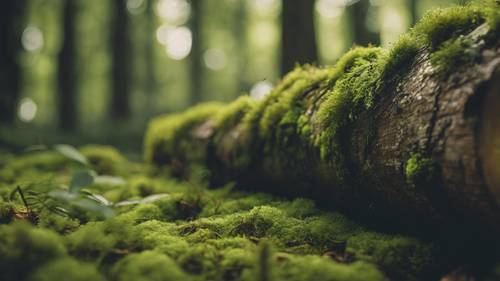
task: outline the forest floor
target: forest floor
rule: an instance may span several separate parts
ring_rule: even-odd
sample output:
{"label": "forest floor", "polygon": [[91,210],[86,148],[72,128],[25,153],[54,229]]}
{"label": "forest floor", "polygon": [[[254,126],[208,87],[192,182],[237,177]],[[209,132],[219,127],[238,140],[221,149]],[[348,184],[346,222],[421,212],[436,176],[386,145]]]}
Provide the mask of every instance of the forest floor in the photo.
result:
{"label": "forest floor", "polygon": [[[21,155],[14,155],[4,152],[0,155],[0,280],[220,280],[453,280],[453,274],[441,279],[444,275],[458,269],[448,262],[450,252],[444,250],[436,241],[425,241],[411,236],[375,231],[352,220],[340,213],[320,210],[313,201],[301,198],[288,199],[262,193],[252,193],[239,190],[230,185],[212,189],[206,187],[206,172],[201,170],[192,176],[190,181],[181,181],[170,177],[168,171],[130,162],[112,147],[90,145],[77,149],[64,144],[50,148],[35,148]],[[488,271],[475,280],[498,280],[500,272],[498,268]],[[464,277],[459,270],[456,276]]]}

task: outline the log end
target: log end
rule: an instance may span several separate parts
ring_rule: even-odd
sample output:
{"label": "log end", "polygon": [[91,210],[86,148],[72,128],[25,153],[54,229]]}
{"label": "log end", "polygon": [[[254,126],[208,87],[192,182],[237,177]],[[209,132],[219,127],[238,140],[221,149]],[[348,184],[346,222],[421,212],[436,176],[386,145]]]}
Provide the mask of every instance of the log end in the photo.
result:
{"label": "log end", "polygon": [[497,105],[500,105],[500,70],[495,73],[496,79],[491,79],[494,81],[487,91],[486,95],[483,101],[481,117],[481,123],[479,135],[479,152],[485,180],[490,191],[495,198],[497,203],[500,204],[500,110]]}

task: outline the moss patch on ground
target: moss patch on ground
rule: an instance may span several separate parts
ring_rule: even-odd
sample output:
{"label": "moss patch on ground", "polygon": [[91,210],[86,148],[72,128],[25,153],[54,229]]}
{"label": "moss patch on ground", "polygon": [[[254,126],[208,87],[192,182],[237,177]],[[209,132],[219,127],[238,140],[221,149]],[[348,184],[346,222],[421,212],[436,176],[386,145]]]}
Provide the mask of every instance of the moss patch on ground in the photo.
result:
{"label": "moss patch on ground", "polygon": [[[92,212],[104,212],[93,205],[78,204],[68,205],[68,201],[58,201],[60,197],[49,197],[55,190],[71,188],[71,173],[79,169],[57,164],[61,161],[58,152],[46,151],[15,157],[6,163],[0,171],[15,170],[22,182],[14,181],[0,185],[0,280],[64,280],[69,276],[75,280],[260,280],[259,275],[266,280],[415,280],[434,275],[439,266],[440,249],[433,243],[402,235],[386,234],[370,230],[339,213],[321,211],[308,199],[284,199],[261,193],[250,193],[234,190],[229,186],[208,190],[203,182],[181,182],[168,177],[156,176],[154,169],[125,161],[118,163],[112,161],[105,171],[113,171],[119,167],[128,171],[120,180],[94,182],[79,191],[86,196],[94,196],[113,211],[113,215],[99,216]],[[42,164],[17,170],[19,162],[28,161]],[[57,212],[53,205],[69,209],[64,212]],[[39,201],[51,199],[53,203],[37,204],[37,196]],[[27,205],[16,190],[19,185]],[[39,178],[48,178],[48,182],[40,183]],[[115,155],[113,151],[112,159],[124,159]]]}

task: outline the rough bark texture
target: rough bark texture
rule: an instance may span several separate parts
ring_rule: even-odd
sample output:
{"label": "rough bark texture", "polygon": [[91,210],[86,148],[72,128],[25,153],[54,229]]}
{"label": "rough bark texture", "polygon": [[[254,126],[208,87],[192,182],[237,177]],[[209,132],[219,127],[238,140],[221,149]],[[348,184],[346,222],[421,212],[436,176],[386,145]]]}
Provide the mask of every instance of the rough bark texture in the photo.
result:
{"label": "rough bark texture", "polygon": [[306,63],[313,63],[317,61],[317,48],[314,24],[314,17],[313,13],[314,9],[314,1],[290,0],[284,0],[282,3],[282,44],[281,73],[285,74],[293,69],[297,63],[303,64]]}
{"label": "rough bark texture", "polygon": [[[369,57],[378,50],[366,49],[367,53],[355,59],[351,70],[345,64],[340,68],[347,72],[346,79],[327,76],[316,79],[305,79],[308,73],[322,70],[308,69],[294,72],[285,78],[270,96],[245,110],[238,110],[238,101],[226,107],[212,104],[177,116],[163,117],[153,121],[146,137],[146,160],[159,165],[167,165],[178,175],[189,176],[194,165],[201,165],[209,169],[216,184],[235,180],[239,185],[289,195],[299,195],[312,197],[329,206],[339,207],[369,219],[376,218],[378,222],[415,229],[429,223],[436,228],[441,223],[464,224],[499,229],[500,222],[498,173],[499,153],[499,103],[500,53],[498,33],[491,32],[487,25],[482,25],[471,33],[453,40],[472,40],[474,48],[462,50],[465,54],[473,49],[477,55],[474,59],[456,64],[460,56],[452,57],[453,69],[445,72],[436,62],[436,55],[428,46],[418,49],[407,64],[399,64],[392,72],[377,76],[369,76],[378,70],[372,63],[360,64],[362,56]],[[361,100],[367,100],[359,108],[357,93],[349,81],[371,81],[371,86],[360,88]],[[355,96],[348,111],[340,104],[346,97],[341,91],[346,91]],[[317,122],[325,112],[337,116],[329,122]],[[224,115],[231,115],[231,122],[222,122]],[[326,145],[318,147],[318,136]],[[373,100],[368,99],[368,93],[374,93]],[[335,127],[334,134],[324,134]],[[282,110],[287,103],[292,107]],[[331,104],[329,97],[337,98]],[[322,151],[332,149],[328,154]]]}
{"label": "rough bark texture", "polygon": [[77,9],[75,1],[69,0],[65,0],[63,6],[63,36],[61,49],[58,58],[58,99],[59,121],[59,125],[61,129],[66,131],[75,129],[77,124],[76,87],[76,72],[75,57],[76,53],[75,30],[76,11]]}
{"label": "rough bark texture", "polygon": [[21,43],[21,38],[23,27],[24,9],[27,2],[23,0],[17,1],[8,1],[4,3],[0,12],[0,38],[2,38],[2,43],[0,43],[0,122],[3,124],[11,124],[15,121],[17,104],[20,93],[21,70],[18,61],[19,52],[22,48]]}

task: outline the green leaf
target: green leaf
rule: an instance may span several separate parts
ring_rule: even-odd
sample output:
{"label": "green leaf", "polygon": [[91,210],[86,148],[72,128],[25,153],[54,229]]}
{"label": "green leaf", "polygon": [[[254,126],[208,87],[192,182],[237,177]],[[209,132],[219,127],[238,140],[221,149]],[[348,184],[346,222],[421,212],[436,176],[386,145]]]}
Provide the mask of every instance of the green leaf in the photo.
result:
{"label": "green leaf", "polygon": [[112,205],[112,202],[111,202],[101,195],[98,194],[94,194],[90,192],[85,190],[81,190],[81,193],[87,197],[87,198],[97,202],[103,205],[108,206]]}
{"label": "green leaf", "polygon": [[86,157],[79,152],[76,148],[70,145],[64,144],[59,144],[54,146],[54,150],[55,150],[60,153],[67,158],[82,164],[86,166],[88,165],[88,161]]}
{"label": "green leaf", "polygon": [[95,183],[102,185],[115,186],[123,185],[127,182],[121,177],[119,177],[104,175],[100,176],[97,176],[95,179]]}
{"label": "green leaf", "polygon": [[95,172],[91,170],[81,170],[74,173],[71,182],[69,186],[69,193],[73,194],[78,193],[81,189],[90,185],[93,183],[96,176]]}
{"label": "green leaf", "polygon": [[116,207],[134,205],[141,204],[152,203],[161,199],[170,195],[168,194],[162,193],[164,194],[156,194],[145,197],[143,199],[137,200],[127,200],[119,202],[118,201],[115,205]]}

